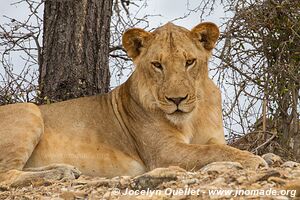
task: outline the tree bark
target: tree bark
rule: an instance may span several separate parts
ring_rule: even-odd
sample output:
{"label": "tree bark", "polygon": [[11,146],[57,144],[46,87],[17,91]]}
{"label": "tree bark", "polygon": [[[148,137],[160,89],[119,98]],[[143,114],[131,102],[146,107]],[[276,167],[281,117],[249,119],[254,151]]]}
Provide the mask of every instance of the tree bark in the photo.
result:
{"label": "tree bark", "polygon": [[112,6],[113,0],[45,0],[44,17],[43,55],[40,71],[39,84],[42,98],[54,101],[61,101],[77,97],[93,95],[99,93],[104,93],[109,91],[110,76],[108,63],[109,55],[110,20],[112,13]]}

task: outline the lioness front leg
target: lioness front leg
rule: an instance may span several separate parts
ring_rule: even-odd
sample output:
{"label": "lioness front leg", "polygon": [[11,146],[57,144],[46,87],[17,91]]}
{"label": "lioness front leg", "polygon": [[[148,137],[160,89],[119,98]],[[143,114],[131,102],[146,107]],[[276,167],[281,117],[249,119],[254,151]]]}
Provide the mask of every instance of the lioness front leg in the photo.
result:
{"label": "lioness front leg", "polygon": [[74,167],[66,165],[53,165],[53,166],[36,169],[27,169],[31,171],[22,171],[25,165],[39,141],[44,131],[44,126],[42,117],[39,108],[33,104],[26,103],[22,104],[17,104],[0,107],[0,150],[0,184],[9,185],[25,185],[39,179],[61,179],[65,177],[70,178],[74,177],[74,178],[78,177],[80,173]]}
{"label": "lioness front leg", "polygon": [[161,150],[156,158],[156,162],[150,167],[152,168],[159,167],[157,166],[163,167],[174,166],[179,166],[188,170],[197,170],[208,164],[213,162],[226,161],[233,161],[241,163],[245,168],[250,168],[255,169],[261,166],[267,166],[267,164],[262,158],[251,153],[247,151],[242,151],[232,147],[226,145],[220,144],[201,145],[195,144],[189,144],[178,142],[171,144],[166,146]]}
{"label": "lioness front leg", "polygon": [[22,170],[32,153],[39,141],[44,130],[43,120],[39,109],[36,105],[28,103],[20,103],[22,104],[17,104],[2,106],[0,108],[0,139],[0,172],[11,170]]}

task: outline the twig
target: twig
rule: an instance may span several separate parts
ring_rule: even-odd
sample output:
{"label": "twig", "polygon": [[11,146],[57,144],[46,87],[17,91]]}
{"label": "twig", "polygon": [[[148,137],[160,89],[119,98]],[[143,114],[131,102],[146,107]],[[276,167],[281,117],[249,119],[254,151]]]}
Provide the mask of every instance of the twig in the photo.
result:
{"label": "twig", "polygon": [[264,146],[270,143],[277,135],[273,133],[273,135],[265,142],[257,147],[253,150],[252,149],[252,153],[253,153],[257,154],[258,150]]}

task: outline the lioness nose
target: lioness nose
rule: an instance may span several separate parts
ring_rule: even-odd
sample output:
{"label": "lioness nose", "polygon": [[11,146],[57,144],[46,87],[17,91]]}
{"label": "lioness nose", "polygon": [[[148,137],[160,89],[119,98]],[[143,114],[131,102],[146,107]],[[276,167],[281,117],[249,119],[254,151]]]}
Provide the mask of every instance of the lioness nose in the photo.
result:
{"label": "lioness nose", "polygon": [[188,95],[184,96],[186,97],[174,97],[176,98],[172,97],[166,97],[167,100],[172,102],[178,106],[183,100],[187,99]]}

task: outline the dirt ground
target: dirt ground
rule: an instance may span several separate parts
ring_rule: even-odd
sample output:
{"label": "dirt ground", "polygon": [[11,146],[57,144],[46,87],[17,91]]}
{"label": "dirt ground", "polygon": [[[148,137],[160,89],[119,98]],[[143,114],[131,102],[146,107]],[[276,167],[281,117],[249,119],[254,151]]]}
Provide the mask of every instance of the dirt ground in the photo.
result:
{"label": "dirt ground", "polygon": [[177,167],[159,168],[140,176],[134,177],[123,176],[110,179],[98,177],[81,176],[77,179],[71,180],[61,180],[57,181],[45,180],[36,182],[32,182],[28,185],[23,187],[16,187],[0,186],[0,199],[25,199],[56,199],[106,199],[135,200],[163,200],[172,199],[176,200],[191,199],[278,199],[282,200],[289,199],[296,199],[296,189],[298,189],[298,196],[300,188],[300,164],[291,161],[285,162],[272,158],[267,161],[271,166],[268,168],[262,168],[255,170],[244,169],[239,163],[231,162],[218,162],[210,164],[195,172],[189,172]]}

